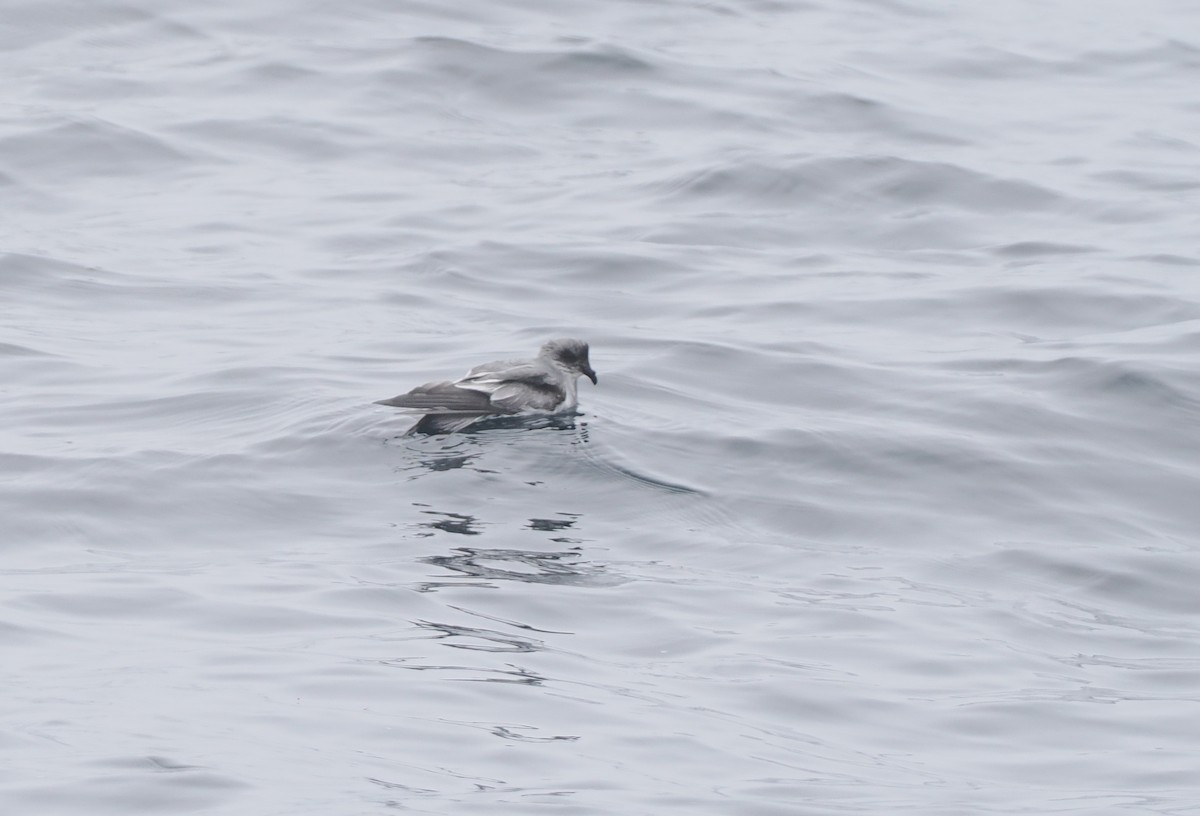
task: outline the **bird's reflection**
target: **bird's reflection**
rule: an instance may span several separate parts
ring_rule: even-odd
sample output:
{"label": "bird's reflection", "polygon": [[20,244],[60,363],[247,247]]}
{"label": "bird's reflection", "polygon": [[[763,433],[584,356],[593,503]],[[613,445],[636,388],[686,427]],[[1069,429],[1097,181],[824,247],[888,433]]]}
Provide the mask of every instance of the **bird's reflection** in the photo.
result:
{"label": "bird's reflection", "polygon": [[463,469],[484,473],[497,472],[481,465],[479,459],[491,450],[517,444],[528,445],[528,432],[535,431],[567,432],[573,436],[571,444],[585,444],[588,440],[587,424],[575,415],[539,416],[496,417],[478,421],[468,429],[451,434],[441,435],[399,435],[388,438],[384,444],[407,449],[412,454],[398,470],[409,474],[410,481],[431,474]]}
{"label": "bird's reflection", "polygon": [[[572,528],[578,519],[578,514],[562,513],[558,514],[568,518],[555,519],[551,518],[531,518],[526,529],[542,532],[560,532]],[[557,536],[549,539],[556,543],[570,545],[582,544],[584,540],[565,536]]]}
{"label": "bird's reflection", "polygon": [[[424,514],[441,517],[433,521],[422,522],[419,526],[433,530],[438,530],[449,533],[461,535],[478,535],[482,532],[475,528],[480,524],[474,516],[449,512],[439,512],[430,510],[420,511]],[[427,536],[434,535],[433,532],[420,534]]]}
{"label": "bird's reflection", "polygon": [[[603,567],[581,560],[581,553],[574,550],[551,552],[499,548],[477,548],[457,547],[448,554],[428,556],[418,560],[458,573],[463,576],[490,581],[514,581],[539,584],[582,585],[602,583]],[[442,581],[422,584],[419,589],[426,591],[445,586],[453,586],[459,583]]]}
{"label": "bird's reflection", "polygon": [[438,457],[434,457],[421,460],[419,464],[425,469],[432,472],[441,472],[463,468],[472,463],[476,457],[472,455],[466,455],[449,454]]}
{"label": "bird's reflection", "polygon": [[586,423],[578,422],[576,414],[557,414],[541,416],[499,416],[478,421],[466,431],[470,434],[476,434],[490,430],[503,429],[538,430],[574,431],[582,427],[586,427]]}
{"label": "bird's reflection", "polygon": [[443,645],[453,648],[475,651],[496,652],[534,652],[546,648],[542,641],[504,633],[494,630],[426,621],[414,621],[418,627],[440,633],[436,638],[449,640],[455,638],[480,640],[485,643],[459,642],[448,642]]}
{"label": "bird's reflection", "polygon": [[383,660],[372,661],[377,664],[414,671],[459,671],[471,674],[481,674],[486,676],[480,677],[464,677],[452,678],[464,682],[481,682],[504,683],[539,686],[546,682],[547,678],[543,675],[530,670],[509,664],[506,668],[482,668],[474,666],[450,665],[424,665],[414,662],[419,658],[396,658]]}
{"label": "bird's reflection", "polygon": [[[448,553],[425,556],[417,560],[451,571],[453,580],[428,581],[417,585],[418,591],[431,591],[442,587],[461,586],[495,587],[498,580],[535,584],[576,585],[595,586],[616,584],[625,580],[611,574],[606,566],[585,560],[580,545],[586,540],[561,536],[549,537],[549,541],[561,547],[550,551],[508,547],[454,547]],[[484,535],[482,527],[490,525],[469,514],[422,509],[421,514],[435,516],[434,520],[419,522],[420,536],[435,536],[441,533],[470,536]],[[558,533],[575,529],[582,518],[579,514],[559,512],[550,517],[531,517],[521,529],[538,533]],[[512,535],[501,535],[506,544]]]}
{"label": "bird's reflection", "polygon": [[578,518],[578,514],[564,514],[564,516],[570,516],[570,518],[560,519],[530,518],[527,529],[546,532],[554,532],[566,529],[574,526]]}
{"label": "bird's reflection", "polygon": [[472,465],[483,451],[482,447],[466,434],[454,434],[441,437],[414,437],[403,435],[394,436],[386,440],[385,444],[389,446],[408,448],[413,454],[407,465],[397,468],[410,474],[410,479],[415,479],[427,474],[467,469],[490,472]]}
{"label": "bird's reflection", "polygon": [[531,732],[537,730],[534,726],[515,726],[511,728],[503,726],[496,726],[491,729],[492,733],[502,738],[515,741],[535,743],[545,743],[559,741],[573,741],[581,739],[579,735],[556,735],[545,737],[536,736],[526,733],[521,733],[517,730]]}

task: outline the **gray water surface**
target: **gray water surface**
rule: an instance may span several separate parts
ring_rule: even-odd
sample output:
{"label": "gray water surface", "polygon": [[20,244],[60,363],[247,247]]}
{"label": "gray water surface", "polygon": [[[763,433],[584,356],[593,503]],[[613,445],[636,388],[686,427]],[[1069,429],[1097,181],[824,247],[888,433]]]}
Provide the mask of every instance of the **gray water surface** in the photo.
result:
{"label": "gray water surface", "polygon": [[[1200,102],[1200,7],[1182,0],[975,4],[873,0],[529,2],[2,2],[0,34],[0,253],[0,812],[43,816],[424,814],[1200,814]],[[401,437],[408,421],[371,402],[496,357],[525,356],[560,334],[587,338],[601,385],[581,384],[581,416],[529,428],[502,426],[446,437]]]}

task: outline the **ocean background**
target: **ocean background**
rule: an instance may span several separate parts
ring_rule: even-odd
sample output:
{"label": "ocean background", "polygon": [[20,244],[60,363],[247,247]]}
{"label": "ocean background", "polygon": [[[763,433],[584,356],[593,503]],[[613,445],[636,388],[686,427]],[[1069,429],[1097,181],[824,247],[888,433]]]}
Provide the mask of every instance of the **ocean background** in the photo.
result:
{"label": "ocean background", "polygon": [[[0,1],[0,813],[44,816],[465,814],[787,814],[1200,814],[1200,5],[1188,0],[962,3],[945,0],[460,0]],[[529,356],[548,337],[587,339],[600,385],[582,382],[579,417],[440,437],[402,437],[410,420],[371,402],[496,358]]]}

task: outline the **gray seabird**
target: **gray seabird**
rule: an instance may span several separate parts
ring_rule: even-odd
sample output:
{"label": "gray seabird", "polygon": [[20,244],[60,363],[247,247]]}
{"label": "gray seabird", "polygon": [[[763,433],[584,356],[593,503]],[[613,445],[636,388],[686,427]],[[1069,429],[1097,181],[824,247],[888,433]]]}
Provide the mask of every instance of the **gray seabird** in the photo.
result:
{"label": "gray seabird", "polygon": [[558,413],[574,411],[577,405],[577,378],[585,375],[596,385],[598,377],[590,365],[588,344],[580,340],[564,338],[545,342],[535,359],[490,362],[475,367],[459,380],[427,383],[408,392],[376,403],[420,412],[425,415],[406,433],[450,433],[461,429],[484,417],[536,413]]}

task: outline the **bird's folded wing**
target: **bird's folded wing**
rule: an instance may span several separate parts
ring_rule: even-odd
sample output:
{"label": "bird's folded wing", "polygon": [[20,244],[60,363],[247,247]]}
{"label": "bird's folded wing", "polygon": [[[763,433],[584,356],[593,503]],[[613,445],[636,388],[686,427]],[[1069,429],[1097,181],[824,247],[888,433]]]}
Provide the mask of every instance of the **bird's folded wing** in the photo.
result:
{"label": "bird's folded wing", "polygon": [[507,409],[495,405],[487,392],[460,387],[456,384],[446,381],[421,385],[407,393],[385,400],[380,400],[376,404],[419,410],[427,413],[446,414],[452,413],[477,414],[504,413]]}
{"label": "bird's folded wing", "polygon": [[466,375],[455,382],[457,386],[488,392],[506,383],[525,383],[535,385],[546,385],[552,383],[552,374],[543,366],[528,362],[498,361],[474,367]]}
{"label": "bird's folded wing", "polygon": [[466,415],[506,414],[527,411],[554,411],[562,404],[566,396],[561,383],[554,373],[535,363],[500,363],[483,364],[471,370],[465,377],[453,382],[446,381],[424,384],[409,392],[377,403],[384,405],[441,415],[455,414]]}
{"label": "bird's folded wing", "polygon": [[555,411],[566,397],[560,380],[544,367],[534,364],[517,364],[505,367],[503,363],[494,363],[476,367],[466,376],[455,383],[457,387],[489,395],[491,404],[499,411],[508,412],[535,411]]}
{"label": "bird's folded wing", "polygon": [[560,387],[534,384],[509,382],[502,385],[491,394],[491,403],[512,412],[531,411],[543,411],[554,412],[563,402],[566,395]]}

